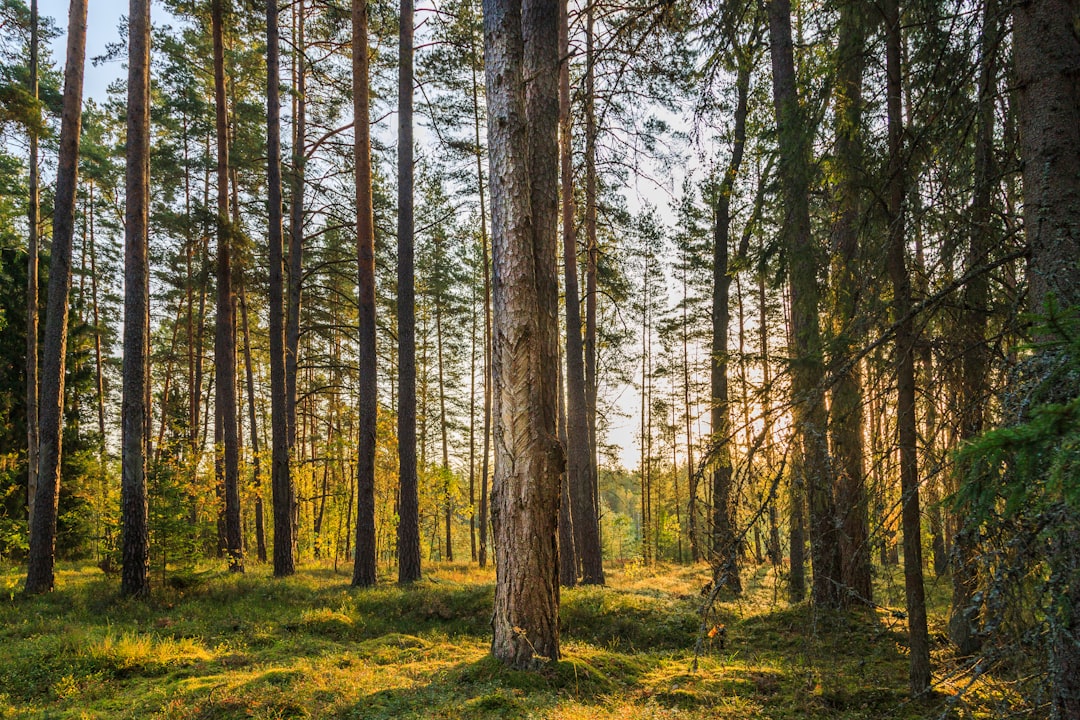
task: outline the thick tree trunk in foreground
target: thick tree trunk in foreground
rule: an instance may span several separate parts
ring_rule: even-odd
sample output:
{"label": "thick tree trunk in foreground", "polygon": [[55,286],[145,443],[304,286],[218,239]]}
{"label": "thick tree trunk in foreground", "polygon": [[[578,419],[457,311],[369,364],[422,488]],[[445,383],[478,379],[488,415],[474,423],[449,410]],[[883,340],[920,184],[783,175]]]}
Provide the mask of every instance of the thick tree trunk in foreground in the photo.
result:
{"label": "thick tree trunk in foreground", "polygon": [[557,522],[563,451],[556,434],[557,392],[557,295],[555,239],[558,214],[557,180],[558,170],[558,0],[484,0],[485,53],[489,112],[489,150],[493,216],[494,304],[495,474],[493,494],[497,577],[493,622],[493,655],[512,666],[531,667],[538,658],[559,659]]}
{"label": "thick tree trunk in foreground", "polygon": [[398,99],[398,282],[397,310],[398,314],[398,429],[399,468],[398,582],[411,582],[419,579],[421,574],[418,499],[416,408],[415,309],[414,267],[413,156],[413,0],[402,0],[400,8]]}
{"label": "thick tree trunk in foreground", "polygon": [[887,196],[889,223],[889,240],[886,262],[893,289],[894,320],[900,323],[896,333],[897,377],[898,387],[897,418],[900,454],[905,593],[908,618],[910,657],[909,677],[912,694],[919,695],[929,690],[931,681],[929,646],[923,578],[921,530],[917,457],[916,391],[914,365],[915,327],[911,316],[912,298],[911,283],[905,256],[905,216],[903,206],[906,188],[906,164],[903,157],[901,35],[898,0],[889,0],[885,8],[887,69],[887,104],[889,151],[889,171]]}
{"label": "thick tree trunk in foreground", "polygon": [[42,357],[40,397],[38,478],[30,536],[26,593],[37,594],[51,590],[54,584],[55,540],[59,493],[63,427],[63,417],[68,304],[71,281],[71,261],[76,205],[76,196],[86,36],[87,0],[72,0],[69,15],[62,115],[54,208],[52,245]]}
{"label": "thick tree trunk in foreground", "polygon": [[290,452],[289,448],[286,391],[284,276],[284,255],[280,126],[280,64],[278,10],[277,0],[267,0],[266,13],[267,39],[267,140],[268,164],[267,176],[269,216],[268,239],[269,273],[269,358],[271,381],[271,481],[274,536],[273,561],[275,577],[284,577],[295,573],[293,511],[295,492],[290,473]]}
{"label": "thick tree trunk in foreground", "polygon": [[[1032,312],[1045,313],[1052,302],[1059,308],[1080,307],[1080,284],[1077,280],[1080,263],[1080,43],[1076,29],[1080,20],[1079,0],[1046,0],[1014,5],[1014,43],[1019,94],[1021,149],[1023,159],[1024,225],[1030,250],[1029,271]],[[1080,718],[1080,572],[1080,523],[1075,507],[1064,506],[1062,523],[1071,528],[1066,537],[1055,538],[1049,558],[1051,581],[1061,595],[1058,615],[1051,624],[1050,643],[1051,647],[1052,711],[1057,718]]]}
{"label": "thick tree trunk in foreground", "polygon": [[813,571],[813,600],[817,605],[834,606],[840,604],[840,559],[831,480],[828,471],[825,405],[821,396],[821,384],[824,373],[819,323],[818,252],[812,237],[809,210],[810,153],[809,138],[799,109],[791,33],[790,0],[773,0],[768,4],[775,113],[780,143],[780,176],[783,205],[786,209],[783,231],[788,249],[788,270],[791,298],[793,349],[791,386],[794,429],[802,449],[801,472],[809,505],[810,542]]}
{"label": "thick tree trunk in foreground", "polygon": [[594,500],[595,481],[592,475],[593,470],[584,361],[577,264],[571,133],[568,33],[565,2],[560,2],[560,45],[559,92],[560,108],[562,227],[566,323],[566,391],[567,479],[569,496],[572,507],[568,511],[573,520],[574,547],[584,584],[603,584],[604,580],[597,511]]}
{"label": "thick tree trunk in foreground", "polygon": [[223,474],[225,510],[225,548],[231,572],[244,572],[241,530],[239,486],[239,463],[236,382],[235,310],[232,288],[232,235],[234,231],[229,214],[229,180],[228,129],[224,59],[223,20],[223,0],[213,0],[211,8],[213,45],[217,156],[217,292],[215,337],[216,415],[221,424],[222,442],[220,466]]}
{"label": "thick tree trunk in foreground", "polygon": [[[863,217],[860,176],[864,166],[862,147],[862,86],[865,61],[866,24],[860,2],[850,0],[842,5],[837,52],[837,79],[835,95],[835,152],[837,180],[836,218],[832,228],[833,259],[831,277],[834,344],[833,355],[839,363],[846,363],[862,342],[864,333],[860,325],[858,301],[862,280],[858,264],[860,260],[858,226]],[[840,532],[841,580],[844,586],[840,601],[869,603],[872,598],[868,514],[865,481],[863,435],[863,391],[859,363],[854,363],[839,373],[831,389],[829,430],[836,473],[836,502]]]}
{"label": "thick tree trunk in foreground", "polygon": [[149,261],[148,255],[150,110],[149,103],[150,81],[150,0],[131,0],[129,10],[129,30],[125,244],[125,295],[123,361],[122,452],[121,513],[122,517],[122,593],[131,597],[149,594],[149,548],[146,470],[149,439],[149,409],[146,403],[149,393]]}
{"label": "thick tree trunk in foreground", "polygon": [[358,490],[356,536],[356,549],[352,584],[356,586],[369,586],[376,582],[375,500],[374,495],[377,406],[375,273],[371,154],[370,149],[370,100],[367,9],[365,0],[352,0],[353,34],[352,38],[355,181],[357,212],[358,290],[359,300],[359,441],[357,467]]}

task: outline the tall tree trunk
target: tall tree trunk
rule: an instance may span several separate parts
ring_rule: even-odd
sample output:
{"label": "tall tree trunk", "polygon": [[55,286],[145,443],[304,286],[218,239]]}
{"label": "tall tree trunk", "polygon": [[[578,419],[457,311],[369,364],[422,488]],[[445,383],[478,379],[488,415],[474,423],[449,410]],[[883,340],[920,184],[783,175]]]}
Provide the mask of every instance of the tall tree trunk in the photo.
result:
{"label": "tall tree trunk", "polygon": [[150,0],[130,0],[128,38],[129,50],[128,77],[126,165],[124,357],[123,362],[122,455],[121,513],[122,517],[122,595],[143,596],[149,593],[149,548],[146,470],[149,447],[149,338],[149,256],[148,252],[150,117]]}
{"label": "tall tree trunk", "polygon": [[[451,476],[449,464],[449,449],[446,413],[442,321],[442,307],[444,300],[441,290],[437,290],[435,298],[436,347],[438,369],[440,426],[442,467],[445,522],[445,560],[453,562],[452,531],[452,520],[453,502],[451,488]],[[441,240],[436,236],[436,263],[441,264],[446,261],[439,247]]]}
{"label": "tall tree trunk", "polygon": [[481,115],[479,99],[480,91],[477,70],[480,61],[478,49],[473,41],[470,47],[472,55],[472,92],[477,190],[479,199],[483,281],[484,289],[484,340],[483,361],[484,383],[484,413],[480,486],[478,564],[484,568],[487,562],[488,522],[488,483],[490,455],[492,387],[491,380],[491,353],[492,335],[489,242],[487,227],[487,214],[483,164],[484,153],[481,144]]}
{"label": "tall tree trunk", "polygon": [[255,493],[255,523],[257,554],[258,561],[263,564],[267,559],[262,492],[262,480],[260,446],[258,434],[255,395],[254,375],[251,348],[251,338],[248,320],[248,312],[244,279],[242,276],[239,291],[239,304],[241,312],[241,325],[244,342],[244,359],[247,393],[247,399],[250,430],[249,434],[253,464],[253,482]]}
{"label": "tall tree trunk", "polygon": [[290,472],[290,447],[288,434],[284,289],[284,253],[281,160],[280,85],[280,39],[277,0],[267,0],[266,9],[267,47],[267,181],[269,216],[268,235],[269,283],[269,358],[271,381],[271,483],[274,536],[273,559],[275,577],[284,577],[294,573],[295,528],[292,519],[292,509],[295,504],[295,491]]}
{"label": "tall tree trunk", "polygon": [[37,594],[52,590],[54,583],[55,543],[62,445],[68,303],[71,283],[71,263],[75,216],[86,36],[87,0],[73,0],[70,4],[56,190],[54,203],[53,232],[41,369],[38,470],[29,547],[26,593]]}
{"label": "tall tree trunk", "polygon": [[[1021,150],[1023,162],[1024,226],[1030,252],[1028,268],[1031,311],[1045,314],[1051,306],[1076,309],[1080,304],[1080,284],[1076,281],[1080,255],[1080,43],[1076,30],[1080,17],[1079,0],[1046,0],[1013,5],[1015,62],[1019,104]],[[1080,718],[1080,572],[1080,521],[1074,505],[1064,507],[1062,523],[1071,529],[1050,544],[1049,563],[1052,585],[1058,588],[1057,612],[1050,634],[1053,714],[1059,718]]]}
{"label": "tall tree trunk", "polygon": [[681,324],[683,403],[687,455],[686,460],[686,469],[688,488],[687,519],[687,531],[691,552],[691,561],[696,564],[700,559],[700,551],[697,535],[697,491],[698,482],[694,462],[692,424],[691,390],[689,348],[689,319],[688,314],[689,296],[688,269],[684,269],[682,279],[682,320]]}
{"label": "tall tree trunk", "polygon": [[476,495],[475,491],[476,473],[476,445],[475,441],[476,421],[475,405],[476,401],[476,379],[477,321],[475,284],[472,284],[470,302],[471,315],[470,336],[470,379],[469,404],[469,527],[471,558],[473,562],[477,562],[476,521]]}
{"label": "tall tree trunk", "polygon": [[[560,475],[560,497],[558,527],[559,555],[559,582],[562,587],[573,587],[577,584],[578,564],[573,525],[568,468]],[[564,399],[564,380],[560,361],[557,395],[557,424],[559,440],[564,448],[568,446],[566,409]],[[560,8],[565,6],[560,2]]]}
{"label": "tall tree trunk", "polygon": [[888,193],[889,241],[886,260],[893,289],[894,322],[899,323],[896,333],[897,379],[898,387],[897,416],[900,456],[905,590],[909,631],[910,661],[909,677],[912,695],[920,695],[929,690],[931,677],[923,572],[917,455],[916,393],[914,363],[916,333],[912,316],[911,280],[906,266],[904,201],[907,179],[903,154],[901,32],[898,0],[888,0],[885,6],[889,159]]}
{"label": "tall tree trunk", "polygon": [[[994,104],[997,79],[997,55],[1001,29],[1001,9],[997,0],[987,0],[984,7],[976,122],[974,184],[971,211],[971,234],[964,274],[971,273],[988,260],[995,243],[992,215],[994,186],[993,167],[995,120]],[[962,348],[959,408],[960,420],[957,441],[961,443],[970,442],[983,433],[988,388],[987,382],[990,354],[986,336],[988,323],[989,279],[985,273],[980,272],[973,275],[965,287],[958,326]],[[950,638],[962,655],[973,655],[981,648],[974,599],[978,584],[975,541],[971,530],[964,527],[964,517],[954,512],[949,519],[953,541],[951,570],[952,598],[948,628]],[[954,476],[952,490],[958,489],[959,478]]]}
{"label": "tall tree trunk", "polygon": [[[296,51],[294,58],[294,77],[292,170],[290,180],[288,283],[288,299],[286,325],[286,355],[287,411],[290,453],[296,455],[298,400],[297,382],[303,276],[304,218],[305,175],[307,134],[306,87],[306,0],[300,0],[294,6],[294,40]],[[292,511],[295,520],[298,510],[295,506]]]}
{"label": "tall tree trunk", "polygon": [[801,471],[809,504],[811,559],[813,570],[813,601],[820,606],[837,606],[840,602],[840,558],[831,481],[828,471],[825,408],[821,396],[823,361],[818,315],[819,295],[817,277],[819,252],[812,238],[809,211],[809,134],[799,107],[791,33],[790,0],[770,0],[769,5],[770,38],[775,112],[780,142],[780,175],[783,205],[786,209],[783,231],[786,241],[791,303],[791,326],[793,339],[791,387],[794,429],[802,450]]}
{"label": "tall tree trunk", "polygon": [[558,0],[484,0],[484,13],[490,171],[492,183],[495,329],[493,371],[496,401],[494,507],[497,577],[493,621],[493,656],[516,667],[531,667],[538,657],[559,659],[557,518],[564,453],[556,435],[557,407],[558,289],[554,240],[558,221]]}
{"label": "tall tree trunk", "polygon": [[94,183],[89,185],[89,239],[92,315],[94,332],[95,374],[96,405],[98,425],[98,449],[99,461],[104,459],[106,447],[104,378],[104,373],[101,337],[101,324],[96,261],[94,194]]}
{"label": "tall tree trunk", "polygon": [[863,339],[858,303],[861,281],[858,225],[863,218],[860,175],[864,166],[862,147],[862,81],[865,62],[866,23],[860,2],[850,1],[841,5],[835,98],[835,159],[838,178],[836,192],[836,217],[832,229],[831,311],[834,337],[833,364],[844,364],[831,388],[829,433],[836,472],[836,503],[840,533],[841,581],[844,586],[840,601],[869,603],[872,597],[870,551],[863,448],[862,381],[859,363],[850,363],[850,358]]}
{"label": "tall tree trunk", "polygon": [[728,382],[728,336],[730,321],[729,295],[733,269],[729,259],[731,215],[730,202],[744,154],[750,73],[749,60],[740,59],[736,82],[737,96],[731,158],[717,190],[714,227],[711,360],[711,413],[712,449],[715,465],[712,472],[713,499],[712,516],[712,550],[716,563],[724,569],[724,585],[735,592],[741,591],[737,560],[740,550],[735,540],[735,510],[732,495],[733,468],[731,454],[733,439]]}
{"label": "tall tree trunk", "polygon": [[401,0],[399,32],[398,118],[398,293],[397,299],[399,391],[398,412],[399,481],[400,485],[398,537],[398,581],[405,583],[419,580],[421,573],[416,445],[416,366],[414,261],[413,162],[413,0]]}
{"label": "tall tree trunk", "polygon": [[[38,285],[40,209],[39,175],[39,132],[40,112],[34,109],[33,125],[29,131],[29,179],[27,273],[26,403],[27,413],[27,470],[28,474],[27,491],[28,527],[32,527],[37,490],[39,441],[38,392],[39,290]],[[38,69],[39,55],[38,0],[30,0],[30,47],[29,72],[30,94],[36,103],[39,92]]]}
{"label": "tall tree trunk", "polygon": [[599,254],[597,232],[597,204],[598,182],[596,166],[597,156],[597,126],[595,108],[595,16],[594,3],[590,1],[586,6],[586,57],[584,106],[585,114],[585,210],[584,217],[586,240],[586,263],[584,361],[586,415],[590,450],[590,480],[593,484],[591,491],[595,500],[598,493],[597,407],[598,387],[597,328],[598,276]]}
{"label": "tall tree trunk", "polygon": [[564,269],[566,326],[566,357],[567,481],[573,521],[574,546],[584,584],[604,584],[604,575],[594,488],[596,484],[592,476],[593,467],[584,362],[578,279],[573,177],[567,8],[565,0],[561,0],[559,26],[560,57],[559,80],[561,164],[562,230]]}
{"label": "tall tree trunk", "polygon": [[231,572],[244,572],[240,513],[238,435],[236,387],[235,311],[232,296],[232,235],[234,231],[229,212],[229,176],[228,127],[224,60],[223,17],[223,0],[213,0],[211,5],[216,123],[217,157],[217,291],[215,335],[216,415],[220,420],[222,437],[221,460],[225,501],[225,547]]}
{"label": "tall tree trunk", "polygon": [[377,423],[377,371],[375,269],[370,124],[370,92],[367,7],[365,0],[352,0],[352,39],[355,183],[357,214],[358,288],[359,302],[359,434],[357,464],[357,505],[356,548],[352,584],[356,586],[370,586],[377,581],[375,510],[375,458]]}

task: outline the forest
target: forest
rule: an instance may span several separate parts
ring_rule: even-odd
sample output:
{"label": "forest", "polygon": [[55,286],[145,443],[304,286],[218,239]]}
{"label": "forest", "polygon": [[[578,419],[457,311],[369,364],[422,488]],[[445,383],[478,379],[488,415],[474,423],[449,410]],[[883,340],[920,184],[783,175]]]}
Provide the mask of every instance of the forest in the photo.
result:
{"label": "forest", "polygon": [[[102,27],[95,0],[71,0],[67,19],[44,16],[35,0],[0,0],[0,639],[0,717],[281,718],[1080,718],[1080,0],[130,0],[119,27]],[[88,57],[87,37],[110,37],[103,54]],[[107,91],[88,95],[85,80],[109,76]]]}

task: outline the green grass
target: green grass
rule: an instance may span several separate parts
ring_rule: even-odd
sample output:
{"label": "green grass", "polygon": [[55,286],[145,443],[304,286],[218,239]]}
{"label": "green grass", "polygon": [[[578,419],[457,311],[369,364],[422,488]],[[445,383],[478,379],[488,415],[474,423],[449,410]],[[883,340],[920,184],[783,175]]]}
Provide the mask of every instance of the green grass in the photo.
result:
{"label": "green grass", "polygon": [[[429,566],[425,580],[407,589],[389,583],[362,592],[348,588],[348,577],[323,567],[308,567],[286,580],[273,580],[267,567],[254,567],[241,576],[208,570],[159,587],[149,602],[118,599],[118,583],[90,565],[61,565],[55,592],[34,599],[19,595],[20,568],[0,569],[0,717],[81,718],[744,718],[938,718],[949,708],[951,717],[994,717],[992,693],[981,683],[952,708],[946,698],[967,681],[954,677],[932,698],[912,702],[906,694],[905,626],[886,611],[862,610],[846,614],[817,612],[806,605],[787,605],[767,568],[748,572],[744,596],[724,600],[716,618],[727,626],[726,648],[710,648],[692,673],[700,588],[709,575],[706,566],[611,569],[609,586],[562,591],[562,660],[533,673],[506,669],[488,656],[494,573],[458,565]],[[951,661],[944,646],[935,648],[935,661],[943,673]],[[878,595],[887,603],[898,603],[887,576]]]}

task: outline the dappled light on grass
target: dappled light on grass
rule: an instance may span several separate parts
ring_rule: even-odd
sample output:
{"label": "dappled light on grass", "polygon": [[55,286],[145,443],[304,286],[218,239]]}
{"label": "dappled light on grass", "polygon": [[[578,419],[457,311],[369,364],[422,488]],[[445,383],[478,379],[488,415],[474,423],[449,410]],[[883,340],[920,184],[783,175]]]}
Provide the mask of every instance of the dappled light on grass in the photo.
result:
{"label": "dappled light on grass", "polygon": [[[701,587],[709,575],[707,567],[612,567],[608,587],[585,587],[562,591],[563,659],[532,672],[511,671],[489,656],[493,573],[460,565],[434,566],[421,582],[405,589],[389,582],[367,590],[349,589],[347,576],[312,567],[284,580],[271,580],[268,568],[255,566],[242,576],[207,570],[193,575],[181,587],[161,587],[147,604],[117,600],[115,584],[90,565],[65,567],[61,590],[33,599],[17,595],[0,604],[0,706],[0,717],[44,716],[102,718],[505,718],[919,718],[940,716],[947,706],[942,696],[918,702],[907,699],[905,635],[881,609],[829,614],[777,599],[773,572],[764,568],[748,571],[743,596],[722,596],[716,613],[728,629],[725,648],[709,648],[691,673]],[[985,680],[965,694],[953,717],[987,717],[1002,695]],[[964,679],[954,677],[942,688],[959,688]]]}

